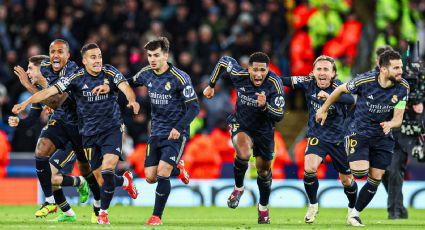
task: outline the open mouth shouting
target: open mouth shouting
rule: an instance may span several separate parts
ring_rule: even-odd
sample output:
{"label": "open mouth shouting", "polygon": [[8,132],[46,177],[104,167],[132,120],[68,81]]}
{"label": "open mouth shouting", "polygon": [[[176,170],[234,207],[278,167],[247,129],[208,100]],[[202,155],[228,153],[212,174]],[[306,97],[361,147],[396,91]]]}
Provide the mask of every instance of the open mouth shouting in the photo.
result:
{"label": "open mouth shouting", "polygon": [[60,58],[59,60],[59,58],[55,58],[53,61],[52,65],[53,69],[57,70],[61,68]]}

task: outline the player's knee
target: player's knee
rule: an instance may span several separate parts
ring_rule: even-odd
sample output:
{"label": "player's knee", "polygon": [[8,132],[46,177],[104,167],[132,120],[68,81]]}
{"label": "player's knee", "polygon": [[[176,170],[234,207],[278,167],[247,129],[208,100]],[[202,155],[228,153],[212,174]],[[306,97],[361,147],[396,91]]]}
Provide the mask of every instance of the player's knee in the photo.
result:
{"label": "player's knee", "polygon": [[272,179],[272,173],[271,169],[266,169],[268,170],[257,170],[257,173],[260,178],[264,180],[267,180],[268,181]]}
{"label": "player's knee", "polygon": [[248,161],[250,158],[251,154],[249,150],[250,149],[245,150],[241,149],[240,148],[238,152],[237,150],[237,156],[239,159]]}
{"label": "player's knee", "polygon": [[360,170],[355,170],[353,169],[351,170],[354,177],[358,179],[360,179],[368,175],[368,171],[370,170],[366,169]]}
{"label": "player's knee", "polygon": [[146,177],[146,179],[147,183],[152,184],[156,183],[156,177]]}
{"label": "player's knee", "polygon": [[304,170],[306,172],[310,174],[316,173],[317,171],[317,167],[315,167],[311,165],[305,165]]}
{"label": "player's knee", "polygon": [[51,181],[52,185],[57,186],[61,184],[62,182],[62,176],[61,176],[57,174],[52,174]]}
{"label": "player's knee", "polygon": [[48,157],[54,152],[55,148],[54,144],[49,140],[45,138],[40,138],[37,143],[35,153],[36,157]]}
{"label": "player's knee", "polygon": [[352,182],[353,178],[348,175],[340,174],[340,178],[342,185],[346,187],[346,186],[350,186]]}
{"label": "player's knee", "polygon": [[[106,158],[106,156],[102,162],[102,169],[115,169],[118,159],[118,157],[110,157]],[[116,156],[115,154],[114,156]]]}

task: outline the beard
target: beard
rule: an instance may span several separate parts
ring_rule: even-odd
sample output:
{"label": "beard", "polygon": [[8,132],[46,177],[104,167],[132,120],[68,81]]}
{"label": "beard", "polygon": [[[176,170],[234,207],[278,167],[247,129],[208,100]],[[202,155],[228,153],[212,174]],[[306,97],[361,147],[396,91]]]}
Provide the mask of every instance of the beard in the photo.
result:
{"label": "beard", "polygon": [[394,76],[390,76],[389,79],[391,82],[396,83],[401,82],[401,77],[398,81],[397,78]]}

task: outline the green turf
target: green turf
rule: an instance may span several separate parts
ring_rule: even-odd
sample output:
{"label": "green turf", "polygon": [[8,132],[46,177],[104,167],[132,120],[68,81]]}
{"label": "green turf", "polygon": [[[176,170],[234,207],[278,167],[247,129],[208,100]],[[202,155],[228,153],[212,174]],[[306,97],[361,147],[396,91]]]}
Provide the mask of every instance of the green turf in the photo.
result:
{"label": "green turf", "polygon": [[[249,208],[239,208],[235,210],[227,208],[204,207],[196,208],[166,208],[163,219],[164,225],[159,227],[146,227],[142,225],[150,215],[152,208],[140,207],[131,207],[115,206],[110,208],[109,213],[111,226],[101,226],[90,224],[91,209],[89,206],[83,207],[73,207],[78,217],[76,222],[72,223],[56,223],[48,222],[58,215],[54,214],[42,219],[36,219],[33,214],[37,208],[36,206],[0,206],[0,229],[106,229],[182,229],[186,230],[193,229],[307,229],[346,229],[353,228],[345,225],[346,219],[346,209],[331,209],[319,208],[320,212],[314,224],[304,224],[303,219],[306,209],[288,209],[272,208],[270,213],[271,225],[257,225],[257,212],[255,207]],[[413,209],[409,209],[409,219],[405,220],[387,220],[387,212],[383,209],[368,209],[363,212],[361,216],[364,223],[368,229],[425,229],[425,210]]]}

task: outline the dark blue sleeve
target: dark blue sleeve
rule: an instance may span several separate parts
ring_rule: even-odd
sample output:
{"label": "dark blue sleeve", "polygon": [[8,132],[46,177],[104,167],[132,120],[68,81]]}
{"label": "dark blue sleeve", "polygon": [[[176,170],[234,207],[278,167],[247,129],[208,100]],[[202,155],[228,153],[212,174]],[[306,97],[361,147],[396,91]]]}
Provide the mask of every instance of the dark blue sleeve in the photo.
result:
{"label": "dark blue sleeve", "polygon": [[[117,69],[113,66],[108,64],[105,64],[102,69],[103,69],[104,72],[111,77],[114,84],[118,87],[119,84],[126,81],[126,80],[122,73]],[[109,85],[109,82],[108,83]]]}
{"label": "dark blue sleeve", "polygon": [[178,122],[174,128],[181,133],[187,127],[188,127],[193,120],[199,113],[200,112],[200,108],[199,104],[197,100],[193,100],[191,101],[186,103],[186,112],[182,119]]}
{"label": "dark blue sleeve", "polygon": [[[351,105],[355,103],[355,101],[354,97],[350,94],[344,94],[346,93],[342,94],[340,98],[339,98],[337,102],[340,103],[344,104]],[[333,83],[333,87],[337,88],[339,86],[343,84],[340,80],[336,79],[335,79]]]}
{"label": "dark blue sleeve", "polygon": [[131,80],[132,84],[129,84],[133,87],[141,86],[145,85],[145,76],[144,76],[147,72],[147,71],[151,69],[148,65],[147,67],[142,68],[139,72],[134,75]]}
{"label": "dark blue sleeve", "polygon": [[354,97],[350,94],[342,94],[338,101],[336,102],[344,104],[351,105],[355,103],[355,101]]}
{"label": "dark blue sleeve", "polygon": [[182,119],[178,122],[174,128],[178,130],[180,133],[187,127],[188,127],[193,120],[198,114],[200,111],[200,107],[198,101],[197,96],[193,87],[189,76],[185,74],[184,75],[184,83],[179,90],[181,91],[181,95],[183,96],[186,107],[186,112]]}
{"label": "dark blue sleeve", "polygon": [[21,128],[28,128],[32,126],[36,123],[39,118],[42,111],[42,109],[41,104],[37,103],[38,104],[32,104],[31,109],[28,116],[24,119],[20,119],[19,122],[18,127]]}
{"label": "dark blue sleeve", "polygon": [[239,71],[243,69],[234,58],[227,56],[223,56],[219,60],[210,76],[209,82],[209,86],[213,88],[220,77],[222,75],[231,73],[234,68],[235,71]]}
{"label": "dark blue sleeve", "polygon": [[270,76],[269,79],[273,84],[270,95],[270,99],[268,101],[267,99],[267,104],[265,110],[264,110],[267,114],[268,118],[274,121],[274,122],[278,122],[283,119],[284,115],[285,103],[283,87],[282,83],[281,78],[275,77]]}

